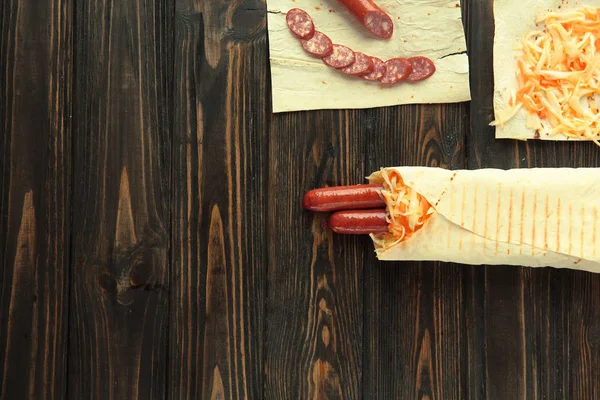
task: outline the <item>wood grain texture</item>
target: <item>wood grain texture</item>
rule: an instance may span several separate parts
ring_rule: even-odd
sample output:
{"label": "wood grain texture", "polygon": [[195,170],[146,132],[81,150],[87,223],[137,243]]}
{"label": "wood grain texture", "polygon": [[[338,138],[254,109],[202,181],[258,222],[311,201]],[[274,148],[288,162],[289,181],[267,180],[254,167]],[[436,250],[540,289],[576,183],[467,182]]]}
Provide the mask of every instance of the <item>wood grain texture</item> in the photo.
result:
{"label": "wood grain texture", "polygon": [[173,10],[169,1],[101,1],[77,0],[75,60],[74,127],[73,259],[71,289],[69,343],[69,399],[87,399],[164,398],[166,392],[169,258],[171,162],[171,76],[170,61]]}
{"label": "wood grain texture", "polygon": [[[365,243],[369,252],[365,266],[364,297],[364,367],[363,398],[384,399],[456,399],[470,398],[466,383],[467,362],[462,339],[465,333],[463,303],[463,268],[452,264],[401,262],[378,262],[372,252],[372,243]],[[374,171],[383,166],[423,165],[451,168],[464,168],[464,134],[468,129],[468,109],[466,104],[450,104],[441,106],[405,106],[378,110],[378,122],[365,134],[369,138],[367,170]]]}
{"label": "wood grain texture", "polygon": [[8,0],[0,3],[0,399],[63,399],[66,392],[66,356],[70,221],[71,146],[71,104],[73,3],[69,0],[52,0],[35,2]]}
{"label": "wood grain texture", "polygon": [[462,6],[470,53],[472,104],[414,105],[357,110],[328,110],[271,115],[265,2],[260,0],[212,1],[4,0],[0,6],[0,399],[339,399],[600,399],[600,275],[567,270],[376,261],[370,238],[334,235],[323,228],[326,215],[302,211],[301,196],[314,187],[362,183],[365,176],[383,166],[420,165],[456,168],[563,166],[600,166],[600,153],[594,144],[497,141],[489,124],[493,117],[493,17],[491,0],[465,0]]}
{"label": "wood grain texture", "polygon": [[169,399],[263,399],[263,394],[263,335],[266,268],[267,163],[268,87],[265,4],[255,0],[233,2],[177,0],[175,32],[175,78],[173,174],[173,251],[169,359]]}
{"label": "wood grain texture", "polygon": [[[531,399],[546,398],[569,399],[585,399],[598,398],[600,371],[592,366],[599,363],[600,327],[600,275],[591,273],[547,268],[535,269],[516,267],[478,267],[479,271],[472,271],[473,288],[467,300],[469,319],[477,330],[468,336],[472,362],[485,367],[471,373],[473,381],[478,382],[484,389],[485,398],[494,399],[517,398]],[[472,168],[593,167],[600,167],[600,154],[594,143],[570,143],[498,141],[494,139],[494,129],[488,126],[493,118],[493,82],[492,59],[493,29],[492,1],[470,2],[469,24],[471,53],[479,55],[471,60],[471,74],[473,103],[479,106],[472,109],[471,122],[472,128],[468,138],[468,166]]]}
{"label": "wood grain texture", "polygon": [[360,128],[373,123],[370,112],[345,110],[308,112],[275,115],[271,126],[269,186],[268,191],[272,200],[268,228],[269,260],[267,313],[266,370],[265,399],[357,399],[361,397],[362,321],[362,280],[364,258],[366,253],[365,238],[335,235],[322,227],[327,216],[303,211],[300,205],[303,193],[315,187],[341,185],[363,182],[365,174],[363,154],[366,136]]}

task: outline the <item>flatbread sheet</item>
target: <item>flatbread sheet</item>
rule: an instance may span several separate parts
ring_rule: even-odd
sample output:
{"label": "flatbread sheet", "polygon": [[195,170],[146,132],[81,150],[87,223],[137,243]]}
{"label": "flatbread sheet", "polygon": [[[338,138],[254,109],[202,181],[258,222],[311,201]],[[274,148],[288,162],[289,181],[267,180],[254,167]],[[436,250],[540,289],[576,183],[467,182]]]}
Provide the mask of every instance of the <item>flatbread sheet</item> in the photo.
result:
{"label": "flatbread sheet", "polygon": [[[365,108],[413,103],[452,103],[470,100],[468,59],[459,1],[431,0],[377,0],[377,4],[391,16],[395,24],[393,37],[388,40],[378,39],[369,32],[337,0],[267,0],[270,62],[272,85],[273,112],[322,109]],[[436,73],[430,78],[415,84],[402,83],[391,87],[383,87],[379,83],[348,76],[324,64],[321,60],[305,52],[298,39],[293,36],[286,24],[285,15],[292,8],[304,9],[313,18],[316,29],[328,35],[334,43],[343,44],[354,50],[385,60],[396,57],[426,56],[432,59],[436,65]]]}
{"label": "flatbread sheet", "polygon": [[[549,12],[561,12],[586,6],[600,7],[600,0],[571,0],[567,1],[555,0],[494,0],[494,11],[495,31],[493,51],[494,81],[494,110],[496,116],[501,115],[508,108],[508,101],[512,90],[516,90],[518,84],[516,75],[517,67],[517,59],[523,51],[516,49],[525,33],[536,29],[535,20]],[[568,140],[574,141],[587,140],[558,134],[549,136],[537,134],[535,130],[527,127],[527,114],[522,108],[513,118],[503,124],[496,127],[496,138],[503,139],[518,139],[522,140],[535,139],[559,141]]]}
{"label": "flatbread sheet", "polygon": [[[420,230],[407,240],[377,254],[379,260],[433,260],[475,265],[517,265],[533,267],[551,267],[600,272],[600,168],[564,168],[500,170],[496,169],[464,170],[451,171],[439,168],[413,167],[392,167],[402,176],[404,183],[425,197],[436,211]],[[370,182],[380,182],[380,173],[376,172],[369,177]]]}

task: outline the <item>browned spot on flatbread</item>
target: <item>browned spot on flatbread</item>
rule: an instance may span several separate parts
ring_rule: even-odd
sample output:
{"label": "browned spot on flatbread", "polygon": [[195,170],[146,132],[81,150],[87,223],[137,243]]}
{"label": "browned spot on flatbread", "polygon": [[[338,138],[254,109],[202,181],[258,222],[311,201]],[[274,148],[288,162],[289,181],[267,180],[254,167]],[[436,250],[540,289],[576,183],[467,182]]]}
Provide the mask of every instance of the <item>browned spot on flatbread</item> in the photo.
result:
{"label": "browned spot on flatbread", "polygon": [[[524,223],[521,223],[520,228],[519,250],[519,254],[522,254],[523,239],[523,235]],[[525,197],[525,193],[523,190],[521,198],[521,218],[524,219],[524,213]]]}
{"label": "browned spot on flatbread", "polygon": [[572,241],[573,243],[572,236],[573,225],[572,222],[572,204],[569,204],[569,215],[568,219],[569,229],[568,235],[569,239],[568,252],[570,255],[572,252]]}
{"label": "browned spot on flatbread", "polygon": [[[484,223],[483,238],[487,239],[488,220],[489,208],[489,186],[486,186],[486,192],[485,209],[484,207],[485,213]],[[486,248],[486,240],[484,240],[483,239],[483,243],[484,251]]]}
{"label": "browned spot on flatbread", "polygon": [[437,206],[446,192],[446,189],[444,189],[441,194],[437,201],[436,201],[435,205],[437,208]]}
{"label": "browned spot on flatbread", "polygon": [[532,236],[532,240],[531,238],[532,244],[532,255],[534,255],[535,251],[535,246],[536,226],[536,222],[537,218],[536,214],[537,208],[537,192],[538,191],[534,192],[533,205],[533,215]]}
{"label": "browned spot on flatbread", "polygon": [[499,247],[499,241],[500,219],[500,214],[501,196],[502,184],[498,183],[497,205],[496,214],[496,226],[495,241],[496,245],[495,250],[495,255],[499,254],[498,253]]}
{"label": "browned spot on flatbread", "polygon": [[507,242],[510,243],[511,241],[511,229],[512,225],[513,207],[513,189],[511,186],[510,191],[509,203],[509,207],[508,214],[509,212],[508,219],[508,227]]}
{"label": "browned spot on flatbread", "polygon": [[581,228],[580,237],[580,257],[584,259],[584,239],[585,241],[584,231],[585,223],[584,225],[585,215],[585,207],[586,206],[582,205],[581,212],[581,220],[580,224]]}
{"label": "browned spot on flatbread", "polygon": [[592,243],[593,255],[596,256],[596,252],[597,244],[596,246],[597,238],[597,234],[596,236],[597,230],[597,215],[598,211],[596,206],[595,205],[593,212],[594,212],[593,217],[593,236]]}
{"label": "browned spot on flatbread", "polygon": [[[473,218],[472,229],[471,227],[472,232],[475,232],[476,223],[477,215],[477,204],[478,190],[478,186],[476,183],[473,188],[474,192],[473,207],[474,212],[473,213]],[[471,234],[472,240],[472,244],[471,249],[473,249],[475,245],[476,236],[474,233],[472,236]]]}
{"label": "browned spot on flatbread", "polygon": [[467,186],[463,185],[462,193],[461,210],[461,227],[464,227],[465,223],[464,222],[466,198],[466,187]]}
{"label": "browned spot on flatbread", "polygon": [[555,251],[559,252],[560,250],[560,220],[561,204],[560,197],[558,197],[557,206],[557,210],[556,208],[557,214],[557,238],[556,247]]}
{"label": "browned spot on flatbread", "polygon": [[547,251],[548,247],[548,219],[550,215],[549,212],[549,195],[550,194],[546,193],[545,202],[545,216],[544,237],[544,247]]}
{"label": "browned spot on flatbread", "polygon": [[[461,222],[460,224],[463,229],[465,226],[465,220],[464,222],[465,215],[466,195],[466,187],[467,186],[463,185],[462,193],[461,210]],[[461,235],[458,246],[460,252],[461,250],[462,252],[462,246],[463,242],[462,237],[462,228],[460,236]]]}
{"label": "browned spot on flatbread", "polygon": [[[452,210],[453,210],[454,206],[454,193],[452,190],[450,193],[450,205],[449,209]],[[447,242],[447,248],[450,248],[451,242],[450,232],[448,229]],[[445,191],[445,189],[443,193],[442,191],[442,195],[438,201],[438,204]]]}

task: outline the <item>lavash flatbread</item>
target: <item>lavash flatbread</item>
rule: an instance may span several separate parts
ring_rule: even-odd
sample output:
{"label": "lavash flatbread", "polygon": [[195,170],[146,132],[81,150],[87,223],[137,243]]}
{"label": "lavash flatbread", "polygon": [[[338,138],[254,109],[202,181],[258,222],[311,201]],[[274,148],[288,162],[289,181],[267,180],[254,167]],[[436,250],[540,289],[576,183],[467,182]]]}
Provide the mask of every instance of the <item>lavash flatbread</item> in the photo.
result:
{"label": "lavash flatbread", "polygon": [[[517,58],[522,54],[522,50],[516,50],[525,32],[536,30],[535,20],[549,12],[560,12],[580,8],[584,6],[600,7],[600,0],[572,0],[568,1],[554,0],[494,0],[494,12],[495,30],[493,52],[494,82],[494,110],[496,118],[506,113],[509,108],[508,101],[512,90],[516,90],[518,86],[516,74],[517,68]],[[535,129],[527,128],[527,115],[525,109],[520,109],[514,117],[501,125],[497,126],[495,137],[501,139],[518,139],[522,140],[535,139],[560,141],[565,140],[592,140],[566,136],[562,134],[550,135],[539,135]]]}
{"label": "lavash flatbread", "polygon": [[[402,177],[405,184],[424,196],[436,211],[420,230],[408,239],[386,250],[376,249],[378,260],[434,260],[476,265],[482,264],[497,265],[518,265],[534,267],[546,266],[600,272],[600,168],[552,168],[503,170],[491,169],[451,171],[439,168],[415,167],[384,168],[389,171],[395,169]],[[380,171],[369,176],[369,182],[381,183]]]}
{"label": "lavash flatbread", "polygon": [[[470,100],[468,57],[466,53],[466,42],[461,17],[461,9],[458,1],[433,0],[377,0],[377,4],[391,16],[395,24],[393,37],[388,41],[373,37],[337,0],[267,0],[270,63],[271,68],[273,112],[320,109],[365,108],[413,103],[450,103]],[[292,8],[299,8],[308,12],[314,20],[315,27],[330,37],[333,42],[384,60],[396,57],[409,57],[419,55],[431,58],[436,64],[436,73],[427,80],[414,84],[401,84],[390,87],[383,87],[378,83],[347,76],[325,65],[321,60],[306,53],[287,27],[284,15]]]}

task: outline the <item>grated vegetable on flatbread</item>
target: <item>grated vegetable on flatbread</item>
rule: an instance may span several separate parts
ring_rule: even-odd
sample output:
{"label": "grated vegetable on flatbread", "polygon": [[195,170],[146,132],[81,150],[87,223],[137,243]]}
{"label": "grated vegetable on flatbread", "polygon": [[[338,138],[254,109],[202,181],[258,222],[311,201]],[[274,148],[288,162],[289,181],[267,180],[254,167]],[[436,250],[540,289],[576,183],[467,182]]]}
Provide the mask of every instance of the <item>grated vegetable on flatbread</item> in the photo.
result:
{"label": "grated vegetable on flatbread", "polygon": [[558,133],[570,137],[598,142],[600,127],[600,116],[598,98],[600,90],[600,8],[586,7],[578,10],[560,13],[550,12],[535,22],[544,25],[542,29],[525,33],[521,41],[521,55],[517,62],[518,89],[510,94],[508,108],[498,115],[492,125],[500,125],[512,118],[522,107],[527,113],[527,127],[539,131],[540,135],[554,135]]}

